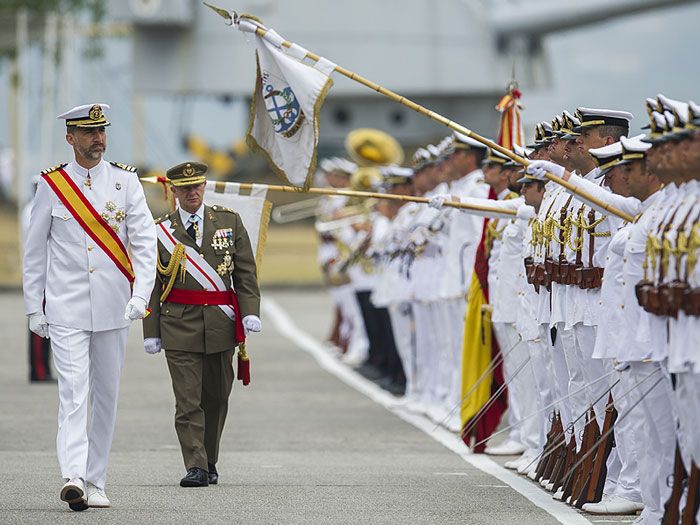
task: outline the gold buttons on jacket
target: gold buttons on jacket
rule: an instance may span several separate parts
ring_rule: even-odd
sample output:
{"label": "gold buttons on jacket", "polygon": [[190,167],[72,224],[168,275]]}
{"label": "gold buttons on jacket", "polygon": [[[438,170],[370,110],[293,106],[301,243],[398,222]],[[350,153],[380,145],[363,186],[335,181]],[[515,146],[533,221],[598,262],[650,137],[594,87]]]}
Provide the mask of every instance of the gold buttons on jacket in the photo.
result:
{"label": "gold buttons on jacket", "polygon": [[90,246],[87,247],[88,252],[89,251],[92,251],[94,247],[90,245]]}
{"label": "gold buttons on jacket", "polygon": [[94,268],[92,267],[89,268],[89,273],[93,273],[94,272]]}

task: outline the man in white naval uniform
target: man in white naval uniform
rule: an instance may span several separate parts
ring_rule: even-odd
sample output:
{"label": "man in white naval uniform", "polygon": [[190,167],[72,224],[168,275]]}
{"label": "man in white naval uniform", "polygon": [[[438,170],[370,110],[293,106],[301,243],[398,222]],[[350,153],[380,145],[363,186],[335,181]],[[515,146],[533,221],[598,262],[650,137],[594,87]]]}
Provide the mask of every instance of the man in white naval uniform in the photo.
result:
{"label": "man in white naval uniform", "polygon": [[[26,311],[32,332],[50,337],[55,367],[58,374],[59,404],[57,452],[62,475],[65,481],[60,497],[74,510],[84,510],[89,506],[106,507],[110,505],[104,490],[116,415],[120,373],[124,361],[127,333],[131,322],[146,316],[147,302],[154,284],[156,264],[156,230],[141,185],[134,168],[107,162],[102,158],[106,148],[105,127],[109,125],[103,112],[107,105],[93,104],[77,107],[58,117],[67,121],[66,141],[74,148],[75,161],[47,170],[37,186],[26,241],[23,268],[23,285]],[[86,205],[82,210],[92,214],[103,229],[90,229],[90,223],[78,212],[80,200]],[[118,268],[114,250],[108,253],[110,246],[120,246],[127,262]],[[74,190],[61,193],[74,198],[66,201],[59,197],[61,181]],[[88,426],[88,399],[91,407]]]}

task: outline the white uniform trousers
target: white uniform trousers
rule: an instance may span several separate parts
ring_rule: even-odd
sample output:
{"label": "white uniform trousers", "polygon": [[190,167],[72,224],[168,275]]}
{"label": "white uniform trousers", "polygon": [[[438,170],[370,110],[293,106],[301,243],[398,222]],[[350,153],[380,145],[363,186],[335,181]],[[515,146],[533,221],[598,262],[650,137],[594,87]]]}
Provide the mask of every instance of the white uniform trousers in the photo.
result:
{"label": "white uniform trousers", "polygon": [[[124,361],[128,328],[96,332],[92,332],[50,324],[49,331],[54,362],[58,377],[59,403],[57,445],[57,454],[63,479],[81,478],[101,488],[105,486],[109,454],[112,442],[117,410],[120,374]],[[88,419],[88,400],[91,408]]]}
{"label": "white uniform trousers", "polygon": [[582,323],[578,323],[574,325],[573,330],[579,355],[581,355],[583,360],[583,366],[584,380],[591,386],[587,389],[589,407],[596,399],[601,398],[595,405],[595,410],[599,426],[602,428],[605,415],[605,411],[608,401],[608,396],[605,392],[609,390],[610,385],[610,381],[602,380],[594,383],[594,381],[600,378],[607,373],[612,371],[612,365],[606,361],[592,358],[595,345],[596,335],[596,327],[591,326],[587,326]]}
{"label": "white uniform trousers", "polygon": [[[671,491],[667,479],[673,473],[676,435],[671,403],[671,389],[665,377],[650,391],[653,384],[661,377],[660,365],[656,363],[632,362],[629,369],[633,383],[639,383],[651,374],[655,376],[646,380],[631,394],[630,403],[635,403],[641,399],[640,405],[643,410],[643,432],[639,434],[637,456],[638,458],[642,499],[645,506],[643,513],[645,524],[659,524],[664,513],[664,505]],[[642,396],[649,391],[643,399]]]}
{"label": "white uniform trousers", "polygon": [[456,299],[450,299],[445,302],[446,306],[450,329],[450,360],[449,367],[450,375],[449,379],[450,383],[447,403],[448,403],[450,411],[454,410],[459,414],[460,409],[462,402],[462,357],[465,320],[467,301],[461,297]]}
{"label": "white uniform trousers", "polygon": [[[527,342],[528,351],[530,356],[530,362],[539,399],[537,409],[539,411],[550,405],[555,401],[556,384],[556,377],[552,358],[552,354],[547,345],[541,338],[538,338]],[[539,446],[538,454],[542,451],[546,440],[546,435],[549,429],[549,424],[556,407],[551,407],[532,418],[537,421],[540,427]],[[534,409],[529,407],[525,416],[529,416],[534,413]]]}
{"label": "white uniform trousers", "polygon": [[424,303],[417,301],[412,302],[412,309],[414,314],[415,330],[416,359],[415,374],[416,398],[422,403],[429,403],[430,397],[430,382],[432,375],[431,369],[433,348],[435,335],[430,307],[429,303]]}
{"label": "white uniform trousers", "polygon": [[453,407],[447,407],[448,403],[447,399],[449,388],[449,383],[451,371],[449,368],[450,364],[451,336],[450,326],[446,304],[442,301],[438,301],[429,303],[433,326],[434,326],[434,337],[435,343],[433,348],[432,361],[432,378],[430,381],[430,400],[432,404],[446,406],[448,411]]}
{"label": "white uniform trousers", "polygon": [[402,365],[406,379],[405,397],[409,399],[414,399],[416,394],[416,365],[415,336],[413,314],[411,303],[405,303],[391,304],[388,309],[391,321],[392,329],[396,346]]}
{"label": "white uniform trousers", "polygon": [[564,399],[567,395],[569,391],[569,373],[560,335],[558,334],[553,344],[551,337],[551,331],[548,324],[539,324],[540,339],[545,342],[550,356],[553,375],[551,380],[554,390],[554,401],[561,400],[556,406],[559,411],[562,423],[564,429],[567,429],[572,421],[572,415],[571,398]]}
{"label": "white uniform trousers", "polygon": [[691,458],[698,465],[700,465],[700,432],[697,431],[700,417],[700,374],[689,372],[676,374],[676,384],[675,393],[677,401],[679,424],[679,432],[682,437],[684,453],[684,464],[688,470]]}
{"label": "white uniform trousers", "polygon": [[539,420],[535,418],[523,419],[538,406],[538,397],[535,385],[535,381],[527,345],[521,338],[513,323],[492,323],[503,358],[504,376],[508,386],[508,422],[512,427],[509,438],[525,446],[527,451],[531,453],[538,453],[540,442],[539,438],[540,428]]}
{"label": "white uniform trousers", "polygon": [[[635,502],[642,502],[638,457],[640,450],[640,443],[644,430],[644,416],[642,406],[633,407],[645,384],[636,387],[631,373],[627,369],[616,373],[611,378],[611,383],[617,379],[621,380],[612,390],[614,404],[618,414],[618,418],[614,426],[615,449],[620,462],[619,472],[613,488],[609,487],[613,494]],[[606,486],[613,476],[608,474],[606,482]]]}

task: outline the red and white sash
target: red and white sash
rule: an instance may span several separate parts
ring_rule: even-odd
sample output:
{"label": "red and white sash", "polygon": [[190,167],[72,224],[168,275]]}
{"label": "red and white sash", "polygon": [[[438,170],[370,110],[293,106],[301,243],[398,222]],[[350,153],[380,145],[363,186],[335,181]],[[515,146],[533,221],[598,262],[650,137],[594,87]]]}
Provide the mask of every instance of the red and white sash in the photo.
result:
{"label": "red and white sash", "polygon": [[[201,285],[204,290],[210,291],[225,292],[227,288],[223,280],[211,265],[193,248],[185,245],[186,259],[186,271]],[[157,235],[159,240],[168,252],[172,255],[176,245],[181,243],[172,234],[170,220],[165,220],[157,225]],[[235,309],[230,305],[218,305],[221,309],[231,320],[235,320],[236,316]]]}

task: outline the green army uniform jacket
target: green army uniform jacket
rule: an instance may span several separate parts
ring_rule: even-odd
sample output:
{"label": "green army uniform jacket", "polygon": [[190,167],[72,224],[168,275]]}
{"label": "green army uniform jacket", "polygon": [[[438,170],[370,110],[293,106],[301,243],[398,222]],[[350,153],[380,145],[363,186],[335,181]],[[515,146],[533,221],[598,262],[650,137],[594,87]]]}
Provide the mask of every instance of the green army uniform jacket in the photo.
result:
{"label": "green army uniform jacket", "polygon": [[[256,265],[248,234],[239,215],[229,209],[218,206],[205,206],[201,247],[188,235],[177,210],[155,221],[159,223],[167,219],[171,221],[170,232],[177,241],[198,251],[215,270],[222,264],[227,251],[232,258],[232,271],[221,276],[228,289],[234,289],[238,299],[241,318],[251,314],[259,316],[260,294],[257,280]],[[151,314],[143,320],[144,338],[160,338],[162,349],[212,354],[230,350],[236,347],[235,324],[217,305],[188,305],[169,302],[160,303],[160,297],[170,278],[158,272],[155,286],[150,299]],[[212,244],[216,230],[232,229],[232,240],[227,248],[216,249]],[[188,272],[183,283],[179,275],[175,278],[174,288],[189,290],[203,290],[201,286]],[[158,253],[160,264],[166,268],[171,256],[159,240]]]}

